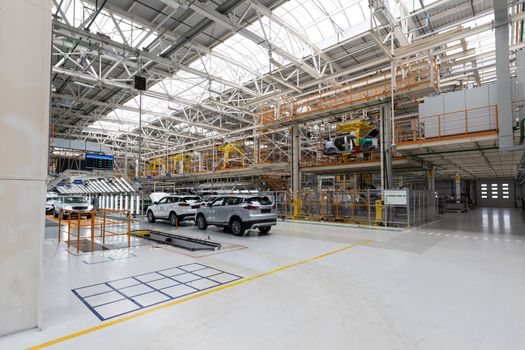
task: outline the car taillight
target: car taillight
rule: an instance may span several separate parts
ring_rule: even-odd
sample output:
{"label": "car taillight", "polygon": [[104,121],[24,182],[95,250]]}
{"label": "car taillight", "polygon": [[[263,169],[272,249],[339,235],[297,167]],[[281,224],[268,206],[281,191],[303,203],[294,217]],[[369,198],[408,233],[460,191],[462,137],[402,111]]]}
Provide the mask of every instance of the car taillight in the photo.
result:
{"label": "car taillight", "polygon": [[272,206],[272,209],[276,209],[276,205],[274,203]]}
{"label": "car taillight", "polygon": [[248,206],[244,206],[243,208],[249,210],[257,210],[258,208],[257,206],[251,205],[246,205]]}
{"label": "car taillight", "polygon": [[179,206],[184,207],[191,206],[187,203],[180,203]]}

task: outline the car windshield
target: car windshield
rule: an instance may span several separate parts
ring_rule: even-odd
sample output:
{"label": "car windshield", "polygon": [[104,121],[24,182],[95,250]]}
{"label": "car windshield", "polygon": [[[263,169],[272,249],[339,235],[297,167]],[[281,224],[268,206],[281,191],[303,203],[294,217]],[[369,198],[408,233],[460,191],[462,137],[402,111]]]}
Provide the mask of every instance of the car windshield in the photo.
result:
{"label": "car windshield", "polygon": [[269,199],[268,197],[252,197],[247,199],[246,198],[246,202],[251,204],[266,205],[271,205],[272,203]]}
{"label": "car windshield", "polygon": [[66,197],[63,199],[63,203],[69,204],[74,203],[85,203],[85,200],[81,197]]}

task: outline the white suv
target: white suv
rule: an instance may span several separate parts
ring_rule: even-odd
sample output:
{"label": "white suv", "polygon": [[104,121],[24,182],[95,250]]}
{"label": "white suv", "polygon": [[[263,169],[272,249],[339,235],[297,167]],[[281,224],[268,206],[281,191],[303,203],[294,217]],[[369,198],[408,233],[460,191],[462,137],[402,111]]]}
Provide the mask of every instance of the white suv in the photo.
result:
{"label": "white suv", "polygon": [[158,219],[168,220],[174,226],[179,224],[184,220],[194,220],[198,208],[200,208],[202,201],[200,197],[191,195],[168,195],[157,201],[148,207],[147,214],[148,223],[153,223]]}
{"label": "white suv", "polygon": [[70,216],[68,215],[75,216],[79,215],[79,211],[80,213],[88,218],[91,218],[91,213],[93,206],[87,202],[87,200],[82,197],[78,196],[66,196],[58,199],[54,204],[54,217],[57,218],[62,211],[62,219],[66,219]]}
{"label": "white suv", "polygon": [[209,202],[205,205],[198,209],[196,219],[197,226],[201,230],[205,230],[209,224],[230,229],[233,234],[241,237],[247,229],[251,229],[258,228],[262,234],[267,234],[270,230],[272,226],[276,225],[277,219],[276,208],[267,196],[255,194],[242,194],[240,195],[230,195],[218,196],[213,202]]}

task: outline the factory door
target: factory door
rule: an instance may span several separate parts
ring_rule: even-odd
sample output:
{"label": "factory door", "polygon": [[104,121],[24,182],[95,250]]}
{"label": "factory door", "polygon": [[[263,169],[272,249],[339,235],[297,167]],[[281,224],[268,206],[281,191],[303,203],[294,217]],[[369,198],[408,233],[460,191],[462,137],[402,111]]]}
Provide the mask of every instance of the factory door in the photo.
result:
{"label": "factory door", "polygon": [[515,207],[515,185],[513,180],[480,180],[478,183],[478,196],[477,194],[478,202],[479,207]]}

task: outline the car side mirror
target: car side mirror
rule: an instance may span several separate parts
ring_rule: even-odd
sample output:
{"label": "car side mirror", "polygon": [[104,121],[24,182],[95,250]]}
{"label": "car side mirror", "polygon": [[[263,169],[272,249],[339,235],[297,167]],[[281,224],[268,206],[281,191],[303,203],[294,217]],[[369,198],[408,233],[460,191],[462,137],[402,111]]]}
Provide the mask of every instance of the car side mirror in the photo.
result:
{"label": "car side mirror", "polygon": [[156,200],[153,204],[155,205],[159,203],[157,202]]}
{"label": "car side mirror", "polygon": [[206,207],[211,207],[212,206],[212,202],[210,202],[206,204],[208,206]]}

